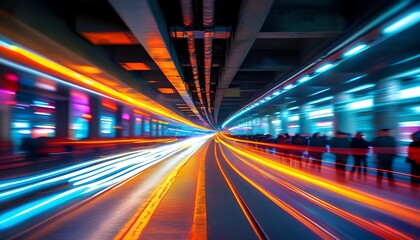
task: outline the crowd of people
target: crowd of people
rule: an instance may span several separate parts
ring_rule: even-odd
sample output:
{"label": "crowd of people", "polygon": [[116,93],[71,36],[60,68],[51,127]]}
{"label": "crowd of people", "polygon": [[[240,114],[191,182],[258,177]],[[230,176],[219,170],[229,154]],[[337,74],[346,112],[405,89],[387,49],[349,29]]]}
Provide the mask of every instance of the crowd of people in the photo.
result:
{"label": "crowd of people", "polygon": [[[335,155],[335,167],[338,179],[343,179],[345,176],[346,169],[349,156],[353,156],[354,161],[350,171],[350,179],[353,179],[355,172],[358,178],[366,177],[368,168],[367,157],[371,149],[372,151],[375,165],[370,167],[376,168],[376,179],[378,186],[381,186],[383,177],[386,174],[389,186],[394,186],[395,182],[392,168],[394,160],[397,154],[397,144],[391,129],[380,129],[376,137],[370,141],[366,140],[365,136],[362,132],[358,132],[353,135],[342,131],[336,131],[334,137],[330,138],[317,132],[310,136],[302,134],[296,134],[291,137],[288,133],[278,134],[277,138],[270,135],[257,135],[247,139],[262,142],[276,143],[280,146],[275,149],[287,161],[296,161],[301,166],[302,161],[311,161],[313,167],[320,171],[324,152],[329,152]],[[408,148],[407,162],[411,165],[411,185],[416,188],[419,188],[420,178],[420,130],[412,134],[412,141]]]}

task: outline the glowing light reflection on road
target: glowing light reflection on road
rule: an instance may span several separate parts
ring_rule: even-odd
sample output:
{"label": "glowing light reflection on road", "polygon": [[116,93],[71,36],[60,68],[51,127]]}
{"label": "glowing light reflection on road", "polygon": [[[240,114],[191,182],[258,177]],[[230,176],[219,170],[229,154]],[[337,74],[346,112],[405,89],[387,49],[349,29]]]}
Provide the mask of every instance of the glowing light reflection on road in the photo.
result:
{"label": "glowing light reflection on road", "polygon": [[[42,174],[8,181],[2,184],[7,187],[25,185],[18,188],[10,190],[4,189],[0,194],[0,202],[5,202],[13,198],[30,193],[43,188],[65,183],[71,183],[66,185],[67,189],[65,189],[60,192],[33,200],[12,208],[0,213],[0,230],[9,228],[14,226],[38,215],[80,197],[85,197],[124,181],[138,174],[142,171],[182,150],[187,148],[196,149],[207,139],[212,135],[205,136],[187,139],[179,142],[151,149],[136,151],[129,154],[119,154],[70,167],[65,168]],[[98,177],[92,178],[91,171],[96,173],[100,168],[105,168],[104,174],[97,174]],[[87,168],[82,168],[85,166],[91,166]],[[131,166],[127,168],[124,167]]]}

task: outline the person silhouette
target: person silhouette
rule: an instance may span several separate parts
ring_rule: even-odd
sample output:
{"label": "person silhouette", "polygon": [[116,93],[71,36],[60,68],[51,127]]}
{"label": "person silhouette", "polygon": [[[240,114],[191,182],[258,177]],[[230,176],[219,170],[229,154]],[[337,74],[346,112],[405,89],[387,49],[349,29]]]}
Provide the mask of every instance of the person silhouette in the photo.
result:
{"label": "person silhouette", "polygon": [[364,134],[361,132],[357,132],[353,138],[352,139],[350,144],[353,151],[354,164],[350,171],[351,178],[356,170],[359,178],[361,178],[360,177],[362,170],[365,176],[367,172],[367,161],[366,159],[370,143],[363,138]]}
{"label": "person silhouette", "polygon": [[412,141],[409,145],[408,147],[408,151],[407,162],[410,163],[411,167],[411,186],[414,188],[418,188],[420,183],[420,130],[411,135]]}
{"label": "person silhouette", "polygon": [[383,173],[385,172],[387,173],[388,183],[391,187],[395,185],[392,168],[393,160],[396,154],[396,143],[395,139],[392,135],[391,129],[385,129],[387,128],[379,130],[378,135],[372,142],[373,150],[374,154],[376,154],[377,161],[378,165],[377,172],[377,185],[380,186],[382,182]]}

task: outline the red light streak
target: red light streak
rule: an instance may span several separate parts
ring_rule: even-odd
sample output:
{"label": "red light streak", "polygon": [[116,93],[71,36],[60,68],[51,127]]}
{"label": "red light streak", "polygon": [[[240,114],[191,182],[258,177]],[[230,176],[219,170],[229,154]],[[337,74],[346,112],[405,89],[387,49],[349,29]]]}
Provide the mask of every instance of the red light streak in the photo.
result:
{"label": "red light streak", "polygon": [[301,196],[321,207],[349,221],[357,225],[362,228],[364,228],[381,237],[384,239],[411,239],[410,237],[396,230],[389,227],[385,228],[377,223],[366,220],[354,214],[350,213],[331,204],[305,191],[286,182],[281,180],[276,176],[261,168],[234,153],[235,156],[245,164],[259,172],[264,176],[269,178],[277,183]]}
{"label": "red light streak", "polygon": [[229,144],[224,141],[218,136],[218,139],[223,145],[242,156],[246,157],[267,167],[274,170],[323,188],[343,196],[381,210],[385,213],[393,216],[418,227],[420,226],[420,210],[380,197],[346,186],[341,185],[325,179],[323,179],[318,176],[300,171],[295,169],[278,163],[266,157],[265,157],[244,151]]}

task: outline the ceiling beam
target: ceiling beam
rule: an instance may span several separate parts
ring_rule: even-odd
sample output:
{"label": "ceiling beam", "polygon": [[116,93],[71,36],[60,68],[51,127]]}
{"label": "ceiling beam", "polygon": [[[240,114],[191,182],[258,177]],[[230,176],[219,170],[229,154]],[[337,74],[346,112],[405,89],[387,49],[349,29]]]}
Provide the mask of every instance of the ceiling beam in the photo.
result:
{"label": "ceiling beam", "polygon": [[287,50],[251,50],[248,54],[241,66],[239,70],[240,71],[246,70],[247,71],[251,70],[256,71],[289,71],[299,66],[299,51]]}
{"label": "ceiling beam", "polygon": [[[272,5],[275,0],[244,0],[241,4],[238,17],[237,25],[230,39],[225,58],[225,65],[221,73],[218,85],[220,89],[228,88],[240,66],[245,59],[263,25]],[[223,94],[220,90],[216,91],[214,107],[214,119],[218,124],[218,115],[223,96]]]}
{"label": "ceiling beam", "polygon": [[174,87],[179,94],[194,113],[199,117],[203,124],[208,125],[199,112],[194,103],[185,86],[183,74],[173,42],[167,30],[166,22],[157,1],[147,1],[137,0],[133,1],[129,0],[109,0],[111,4],[134,35],[139,41],[164,74]]}

